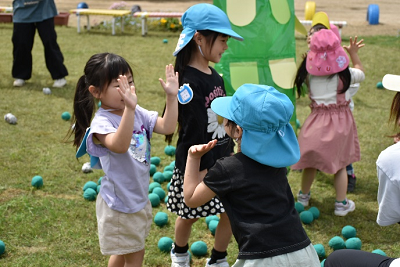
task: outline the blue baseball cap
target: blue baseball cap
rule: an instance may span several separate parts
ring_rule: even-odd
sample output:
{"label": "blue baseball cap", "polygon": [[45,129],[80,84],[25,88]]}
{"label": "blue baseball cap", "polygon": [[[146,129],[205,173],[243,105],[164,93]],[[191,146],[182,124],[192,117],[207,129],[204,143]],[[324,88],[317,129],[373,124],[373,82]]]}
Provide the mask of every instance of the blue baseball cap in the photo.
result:
{"label": "blue baseball cap", "polygon": [[191,6],[183,15],[181,19],[183,30],[178,41],[176,48],[173,54],[175,57],[179,52],[180,50],[188,44],[198,30],[209,30],[225,34],[234,38],[241,41],[244,39],[242,37],[232,30],[231,25],[227,16],[221,9],[211,4],[202,3]]}
{"label": "blue baseball cap", "polygon": [[237,89],[233,96],[221,97],[214,100],[211,104],[211,109],[217,114],[234,122],[242,128],[243,132],[241,142],[241,150],[243,154],[260,163],[277,168],[290,166],[296,163],[300,158],[300,151],[296,135],[290,123],[294,108],[293,104],[287,95],[281,93],[271,86],[252,84],[244,84]]}

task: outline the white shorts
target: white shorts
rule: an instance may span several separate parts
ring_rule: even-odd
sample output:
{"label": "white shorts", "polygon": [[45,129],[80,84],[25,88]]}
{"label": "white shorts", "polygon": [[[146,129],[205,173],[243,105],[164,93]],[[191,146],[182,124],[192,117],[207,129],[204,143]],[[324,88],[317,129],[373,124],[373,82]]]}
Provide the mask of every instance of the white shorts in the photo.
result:
{"label": "white shorts", "polygon": [[109,207],[99,194],[96,201],[96,212],[98,227],[98,234],[101,253],[104,255],[123,255],[140,251],[145,248],[145,240],[149,233],[152,222],[152,208],[150,200],[143,209],[135,213],[125,213],[113,210]]}
{"label": "white shorts", "polygon": [[317,267],[321,267],[318,256],[312,244],[303,249],[289,253],[277,256],[267,258],[251,260],[238,259],[232,267],[248,267],[271,266],[298,266]]}

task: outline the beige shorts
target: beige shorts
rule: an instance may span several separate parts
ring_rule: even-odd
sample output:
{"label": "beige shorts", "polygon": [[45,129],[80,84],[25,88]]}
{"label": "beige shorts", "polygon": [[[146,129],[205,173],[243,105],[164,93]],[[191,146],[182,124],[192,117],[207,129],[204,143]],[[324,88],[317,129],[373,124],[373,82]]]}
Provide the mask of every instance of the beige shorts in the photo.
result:
{"label": "beige shorts", "polygon": [[99,194],[96,201],[96,212],[98,227],[98,234],[101,253],[104,255],[123,255],[140,251],[145,248],[145,240],[149,233],[152,222],[152,208],[150,200],[143,209],[135,213],[125,213],[113,210],[108,206]]}

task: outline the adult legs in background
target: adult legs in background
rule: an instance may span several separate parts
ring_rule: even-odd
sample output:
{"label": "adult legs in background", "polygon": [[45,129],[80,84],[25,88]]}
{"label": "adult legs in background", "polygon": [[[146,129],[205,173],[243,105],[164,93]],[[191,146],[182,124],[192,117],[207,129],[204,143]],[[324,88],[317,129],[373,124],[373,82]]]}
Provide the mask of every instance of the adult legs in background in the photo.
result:
{"label": "adult legs in background", "polygon": [[45,60],[47,68],[49,71],[53,80],[59,79],[63,78],[69,74],[64,64],[64,58],[59,46],[57,42],[57,34],[55,30],[54,22],[54,18],[50,18],[41,22],[36,23],[39,35],[42,41],[44,48]]}
{"label": "adult legs in background", "polygon": [[31,52],[33,47],[36,28],[34,23],[13,23],[13,33],[12,37],[13,49],[13,59],[12,74],[13,78],[19,79],[26,80],[30,79],[32,74],[32,56]]}

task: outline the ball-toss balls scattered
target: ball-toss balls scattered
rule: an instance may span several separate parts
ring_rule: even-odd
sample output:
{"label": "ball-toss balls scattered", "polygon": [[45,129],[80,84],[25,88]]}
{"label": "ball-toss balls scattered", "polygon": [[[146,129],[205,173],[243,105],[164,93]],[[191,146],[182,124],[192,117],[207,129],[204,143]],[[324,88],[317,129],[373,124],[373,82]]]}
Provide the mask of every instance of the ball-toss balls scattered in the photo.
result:
{"label": "ball-toss balls scattered", "polygon": [[347,249],[352,249],[361,250],[362,243],[360,239],[356,237],[352,237],[352,238],[347,239],[345,243]]}
{"label": "ball-toss balls scattered", "polygon": [[164,44],[168,43],[168,39],[163,39],[163,43],[166,43]]}
{"label": "ball-toss balls scattered", "polygon": [[169,237],[161,237],[159,241],[158,242],[158,248],[163,252],[170,252],[172,248],[173,240]]}
{"label": "ball-toss balls scattered", "polygon": [[164,167],[164,173],[165,171],[169,171],[173,172],[174,166],[168,165]]}
{"label": "ball-toss balls scattered", "polygon": [[216,215],[210,215],[211,216],[207,216],[205,219],[205,221],[207,225],[208,226],[211,221],[214,220],[218,221],[221,219]]}
{"label": "ball-toss balls scattered", "polygon": [[167,145],[164,150],[165,154],[169,156],[174,156],[176,151],[176,148],[175,147],[171,145]]}
{"label": "ball-toss balls scattered", "polygon": [[164,171],[163,173],[164,177],[164,181],[170,181],[172,179],[173,173],[172,171]]}
{"label": "ball-toss balls scattered", "polygon": [[217,220],[211,220],[208,225],[208,227],[210,231],[213,234],[211,235],[215,235],[215,232],[217,227],[219,223],[219,221]]}
{"label": "ball-toss balls scattered", "polygon": [[161,160],[159,157],[153,156],[155,157],[151,157],[150,162],[156,166],[158,166],[160,164]]}
{"label": "ball-toss balls scattered", "polygon": [[63,112],[61,116],[62,119],[66,121],[69,121],[71,118],[71,114],[67,111],[65,112]]}
{"label": "ball-toss balls scattered", "polygon": [[384,87],[382,83],[383,82],[378,82],[376,86],[378,89],[383,89]]}
{"label": "ball-toss balls scattered", "polygon": [[203,256],[207,254],[207,244],[203,241],[197,241],[193,243],[190,248],[193,255],[198,256]]}
{"label": "ball-toss balls scattered", "polygon": [[6,246],[5,248],[5,244],[1,239],[0,241],[0,255],[1,255],[5,252]]}
{"label": "ball-toss balls scattered", "polygon": [[329,247],[330,247],[334,250],[342,249],[346,247],[344,240],[339,236],[334,236],[336,237],[331,238],[328,243]]}
{"label": "ball-toss balls scattered", "polygon": [[303,204],[302,204],[299,202],[295,202],[295,208],[296,210],[299,214],[304,211],[304,207]]}
{"label": "ball-toss balls scattered", "polygon": [[156,171],[157,171],[156,165],[152,164],[150,166],[150,176],[153,176]]}
{"label": "ball-toss balls scattered", "polygon": [[161,184],[157,182],[152,182],[151,184],[150,182],[149,189],[149,193],[152,193],[155,188],[157,187],[161,187]]}
{"label": "ball-toss balls scattered", "polygon": [[347,225],[343,227],[341,232],[344,238],[345,237],[347,239],[351,238],[356,237],[356,230],[353,226],[349,225]]}
{"label": "ball-toss balls scattered", "polygon": [[326,252],[324,246],[321,244],[315,244],[314,247],[320,259],[323,258],[325,258],[326,254]]}
{"label": "ball-toss balls scattered", "polygon": [[101,184],[103,177],[102,175],[98,180],[97,184],[100,185],[101,185]]}
{"label": "ball-toss balls scattered", "polygon": [[168,223],[168,217],[167,213],[163,212],[157,212],[155,216],[154,217],[154,221],[157,226],[162,227]]}
{"label": "ball-toss balls scattered", "polygon": [[313,213],[307,210],[304,211],[300,213],[300,217],[301,221],[305,224],[310,224],[314,219]]}
{"label": "ball-toss balls scattered", "polygon": [[83,195],[84,199],[90,201],[94,201],[96,199],[97,195],[97,187],[96,185],[96,190],[92,188],[88,188],[84,191]]}
{"label": "ball-toss balls scattered", "polygon": [[318,208],[316,207],[311,207],[307,210],[310,211],[313,215],[314,220],[318,219],[320,215],[320,212]]}
{"label": "ball-toss balls scattered", "polygon": [[164,200],[165,196],[166,196],[166,192],[162,189],[164,188],[159,187],[155,187],[152,192],[153,193],[157,194],[159,196],[160,200]]}
{"label": "ball-toss balls scattered", "polygon": [[92,181],[87,181],[89,182],[86,182],[82,189],[84,190],[82,191],[86,191],[89,187],[90,188],[94,190],[97,190],[97,183]]}
{"label": "ball-toss balls scattered", "polygon": [[160,184],[164,182],[165,178],[162,172],[157,172],[153,174],[153,181],[156,182],[160,183]]}
{"label": "ball-toss balls scattered", "polygon": [[379,249],[376,249],[371,252],[374,253],[379,254],[383,256],[387,256],[387,254],[383,251]]}
{"label": "ball-toss balls scattered", "polygon": [[43,178],[40,176],[34,176],[31,181],[31,185],[36,188],[38,189],[39,188],[43,187]]}
{"label": "ball-toss balls scattered", "polygon": [[148,196],[151,203],[152,207],[156,207],[160,205],[160,200],[159,195],[154,193],[150,193]]}

